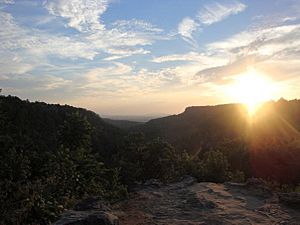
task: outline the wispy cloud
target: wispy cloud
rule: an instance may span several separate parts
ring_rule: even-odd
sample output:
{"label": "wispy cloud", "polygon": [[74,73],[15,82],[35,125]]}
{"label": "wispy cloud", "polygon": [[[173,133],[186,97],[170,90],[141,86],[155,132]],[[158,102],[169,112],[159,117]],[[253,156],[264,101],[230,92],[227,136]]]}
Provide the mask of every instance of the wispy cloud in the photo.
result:
{"label": "wispy cloud", "polygon": [[42,32],[38,30],[23,27],[17,24],[11,14],[0,11],[0,18],[2,25],[0,28],[0,47],[2,75],[13,74],[21,74],[26,73],[41,65],[47,63],[47,58],[50,56],[54,56],[64,58],[76,59],[80,58],[89,59],[93,59],[97,53],[92,46],[77,39],[64,36],[58,36]]}
{"label": "wispy cloud", "polygon": [[13,4],[16,2],[13,0],[0,0],[0,4]]}
{"label": "wispy cloud", "polygon": [[233,2],[221,3],[216,2],[206,5],[201,9],[199,11],[195,18],[185,17],[178,25],[178,32],[182,37],[182,38],[196,48],[198,46],[197,42],[193,36],[193,32],[200,31],[203,29],[203,26],[207,26],[218,22],[230,16],[230,15],[234,15],[239,13],[245,10],[247,6],[244,4],[237,1],[231,1]]}
{"label": "wispy cloud", "polygon": [[[107,28],[101,23],[100,16],[105,11],[108,6],[108,1],[97,1],[73,0],[71,1],[48,1],[46,4],[47,9],[53,14],[63,19],[67,19],[69,26],[78,30],[80,34],[74,35],[68,35],[64,36],[60,34],[57,35],[29,27],[25,27],[19,24],[12,15],[6,12],[0,11],[0,18],[1,22],[0,33],[0,53],[5,56],[8,52],[16,54],[23,59],[18,70],[13,70],[14,61],[8,62],[5,71],[12,73],[16,72],[21,73],[22,71],[27,72],[36,66],[27,59],[34,58],[41,62],[46,63],[48,57],[52,56],[74,60],[79,58],[92,60],[98,55],[104,53],[109,54],[104,59],[108,61],[136,55],[148,54],[151,52],[142,46],[150,45],[158,40],[168,39],[168,35],[163,35],[163,30],[153,25],[142,20],[119,20],[113,23]],[[5,58],[9,58],[8,54]],[[94,10],[96,12],[89,12]]]}
{"label": "wispy cloud", "polygon": [[62,17],[68,20],[68,26],[76,29],[81,32],[92,32],[96,30],[103,30],[106,26],[100,22],[100,16],[107,10],[108,4],[108,0],[54,0],[46,2],[45,6],[48,10],[50,14]]}
{"label": "wispy cloud", "polygon": [[0,18],[2,25],[0,28],[0,50],[22,51],[26,51],[27,54],[32,53],[33,56],[45,56],[50,54],[57,55],[62,57],[79,58],[83,58],[92,59],[97,53],[91,45],[80,40],[81,39],[72,38],[64,36],[58,36],[49,34],[36,30],[23,27],[17,24],[13,17],[8,13],[0,12]]}
{"label": "wispy cloud", "polygon": [[183,38],[185,40],[194,46],[197,46],[197,42],[194,40],[193,36],[193,32],[197,31],[199,26],[199,24],[194,20],[188,17],[185,17],[178,25],[178,32]]}
{"label": "wispy cloud", "polygon": [[207,45],[208,49],[212,51],[217,51],[233,55],[240,56],[252,54],[256,54],[274,56],[284,50],[298,49],[300,44],[299,39],[300,29],[300,25],[285,25],[268,28],[257,29],[246,31],[241,32],[236,34],[229,38],[221,41],[211,43]]}
{"label": "wispy cloud", "polygon": [[103,59],[103,60],[108,61],[112,61],[114,60],[123,58],[128,57],[134,55],[143,55],[148,54],[151,52],[142,48],[134,48],[126,47],[124,48],[120,47],[118,48],[111,48],[106,50],[107,54],[108,53],[112,55]]}
{"label": "wispy cloud", "polygon": [[137,54],[146,54],[150,52],[139,47],[149,45],[158,40],[167,39],[167,35],[163,35],[163,30],[149,23],[142,20],[133,19],[129,20],[119,20],[107,25],[102,22],[101,17],[109,7],[110,0],[64,0],[60,1],[56,0],[47,2],[45,6],[49,13],[62,18],[68,21],[67,25],[71,28],[73,28],[80,32],[80,37],[100,51],[104,52],[109,54],[119,52],[119,53],[106,58],[106,60],[117,59]]}
{"label": "wispy cloud", "polygon": [[[128,2],[117,3],[113,0],[46,0],[42,8],[41,3],[33,5],[31,1],[0,0],[0,79],[1,86],[8,94],[17,94],[21,97],[79,105],[97,110],[132,111],[140,110],[140,112],[155,110],[159,107],[166,112],[174,112],[189,104],[211,104],[225,102],[220,89],[228,84],[234,76],[241,74],[250,66],[271,76],[276,82],[283,83],[291,90],[297,90],[300,82],[300,44],[299,5],[296,0],[292,9],[274,11],[262,7],[260,11],[266,14],[258,15],[252,11],[240,16],[245,18],[237,33],[232,33],[237,29],[222,30],[222,35],[215,36],[215,29],[207,28],[248,9],[244,3],[233,0],[212,2],[202,1],[202,6],[196,15],[184,14],[178,24],[173,25],[174,20],[160,22],[169,15],[139,14],[136,20],[134,13],[124,15],[119,11]],[[31,16],[19,12],[22,6],[34,10]],[[181,39],[190,44],[179,46]],[[287,96],[296,96],[299,92],[295,91]],[[227,20],[235,25],[237,21]],[[154,20],[161,24],[154,25]],[[117,7],[109,7],[114,3]],[[118,11],[118,16],[112,14]],[[201,46],[199,41],[201,36]]]}
{"label": "wispy cloud", "polygon": [[96,68],[90,70],[85,76],[85,78],[89,81],[93,83],[96,82],[103,81],[103,77],[107,77],[117,75],[127,75],[132,71],[132,67],[128,65],[121,63],[117,63],[117,62],[112,65],[113,66]]}
{"label": "wispy cloud", "polygon": [[133,97],[139,95],[151,95],[182,88],[187,89],[199,82],[199,77],[193,75],[202,67],[197,63],[186,65],[169,67],[153,70],[143,69],[135,70],[135,68],[129,65],[122,63],[113,63],[112,65],[105,67],[91,69],[79,80],[81,80],[77,86],[77,90],[84,95],[91,96],[89,95],[98,96],[113,96],[122,98]]}
{"label": "wispy cloud", "polygon": [[170,62],[181,61],[186,63],[189,62],[195,62],[199,64],[199,66],[208,67],[212,67],[222,65],[228,63],[228,59],[225,58],[220,55],[210,55],[206,53],[203,52],[201,53],[193,51],[185,54],[176,54],[166,55],[158,57],[153,58],[151,62],[160,63]]}
{"label": "wispy cloud", "polygon": [[63,88],[65,87],[72,86],[72,81],[70,80],[65,79],[61,77],[49,75],[34,76],[32,75],[23,76],[13,75],[9,75],[11,76],[6,78],[4,77],[0,77],[1,83],[3,83],[6,85],[6,89],[10,89],[11,90],[16,89],[21,92],[44,92],[52,91],[59,88]]}
{"label": "wispy cloud", "polygon": [[225,4],[223,3],[217,3],[217,2],[206,5],[204,8],[199,11],[197,17],[202,24],[209,25],[220,21],[228,17],[228,16],[237,14],[245,10],[246,9],[246,5],[242,3],[237,1],[233,1]]}
{"label": "wispy cloud", "polygon": [[13,74],[17,74],[17,75],[26,73],[32,70],[37,64],[33,59],[29,58],[25,59],[24,56],[20,56],[19,54],[13,53],[9,51],[1,51],[0,58],[0,64],[1,70],[0,75],[6,76],[7,75]]}
{"label": "wispy cloud", "polygon": [[[257,69],[270,75],[274,80],[283,80],[287,79],[286,82],[290,82],[290,79],[295,78],[299,78],[298,66],[297,63],[300,56],[300,25],[284,25],[275,27],[258,29],[246,31],[236,34],[225,40],[208,44],[207,47],[207,51],[221,54],[231,60],[226,64],[201,70],[196,74],[202,77],[206,77],[208,80],[221,85],[231,76],[236,76],[246,71],[249,66],[257,68]],[[282,64],[283,62],[286,68]]]}

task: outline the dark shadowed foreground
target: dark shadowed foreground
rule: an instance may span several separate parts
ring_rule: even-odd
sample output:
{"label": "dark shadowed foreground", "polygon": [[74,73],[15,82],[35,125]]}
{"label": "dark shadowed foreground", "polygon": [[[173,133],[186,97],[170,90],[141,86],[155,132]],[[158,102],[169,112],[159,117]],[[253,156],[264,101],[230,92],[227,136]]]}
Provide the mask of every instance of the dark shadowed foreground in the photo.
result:
{"label": "dark shadowed foreground", "polygon": [[238,184],[230,183],[220,184],[204,182],[196,183],[193,178],[189,177],[180,182],[168,185],[163,185],[158,182],[149,182],[135,191],[131,193],[129,199],[114,205],[109,209],[98,203],[93,205],[92,210],[83,207],[81,211],[70,211],[59,221],[55,225],[107,224],[134,225],[151,225],[155,224],[160,225],[166,224],[181,225],[194,225],[235,224],[239,224],[243,225],[252,224],[279,224],[292,225],[300,224],[300,219],[299,202],[291,202],[299,205],[287,205],[288,201],[279,194],[273,193],[258,180],[254,179],[244,184]]}

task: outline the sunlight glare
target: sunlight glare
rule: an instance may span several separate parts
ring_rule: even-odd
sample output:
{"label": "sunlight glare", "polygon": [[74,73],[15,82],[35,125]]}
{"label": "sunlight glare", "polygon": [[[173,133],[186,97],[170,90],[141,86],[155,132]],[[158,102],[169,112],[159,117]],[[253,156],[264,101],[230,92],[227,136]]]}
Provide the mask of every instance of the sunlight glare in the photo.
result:
{"label": "sunlight glare", "polygon": [[234,100],[245,104],[247,107],[249,115],[254,115],[257,110],[262,103],[271,99],[274,97],[274,93],[275,87],[271,80],[267,79],[267,77],[253,69],[248,69],[248,71],[236,77],[234,82],[230,88],[231,95],[234,99]]}

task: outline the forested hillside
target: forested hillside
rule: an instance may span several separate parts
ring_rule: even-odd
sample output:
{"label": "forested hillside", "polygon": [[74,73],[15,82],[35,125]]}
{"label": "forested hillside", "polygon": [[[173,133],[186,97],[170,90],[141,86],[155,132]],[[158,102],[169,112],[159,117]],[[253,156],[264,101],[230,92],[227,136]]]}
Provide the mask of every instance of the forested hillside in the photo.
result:
{"label": "forested hillside", "polygon": [[186,150],[190,153],[195,154],[199,152],[203,148],[209,148],[216,145],[216,143],[226,138],[230,138],[243,137],[245,134],[247,123],[246,110],[239,105],[233,104],[228,104],[228,105],[189,107],[181,114],[170,116],[152,120],[134,129],[144,132],[147,137],[151,138],[156,137],[160,137],[166,140],[177,148]]}
{"label": "forested hillside", "polygon": [[[106,154],[111,151],[115,151],[117,143],[121,136],[122,131],[109,124],[104,122],[96,113],[85,109],[77,108],[67,105],[62,106],[53,104],[48,104],[41,102],[30,103],[30,102],[22,100],[16,97],[8,97],[0,96],[1,106],[1,111],[4,121],[9,122],[7,130],[6,128],[7,135],[12,135],[16,142],[21,138],[26,138],[26,141],[31,142],[38,151],[54,151],[62,144],[61,141],[60,132],[65,125],[70,132],[70,137],[63,137],[64,141],[73,141],[75,146],[79,141],[80,143],[79,136],[86,131],[81,129],[80,123],[88,123],[90,127],[88,128],[91,135],[91,150],[104,156]],[[76,121],[76,118],[85,118],[87,121]],[[69,121],[68,125],[65,121]]]}
{"label": "forested hillside", "polygon": [[130,133],[108,124],[96,114],[84,109],[67,106],[25,101],[13,96],[0,96],[0,224],[48,224],[56,219],[64,210],[72,207],[83,198],[90,196],[97,196],[106,201],[112,202],[125,198],[132,188],[150,179],[158,179],[164,182],[174,181],[185,175],[192,175],[200,181],[210,181],[215,182],[234,181],[239,182],[253,176],[266,179],[273,187],[280,188],[284,187],[288,190],[295,190],[300,181],[300,172],[299,101],[281,101],[274,103],[268,103],[250,124],[245,110],[239,105],[227,105],[189,108],[180,115],[153,120]]}
{"label": "forested hillside", "polygon": [[255,115],[249,117],[247,110],[242,104],[233,104],[210,106],[199,106],[189,107],[181,114],[170,116],[152,120],[138,127],[132,129],[142,131],[149,138],[160,137],[179,149],[184,149],[192,154],[197,154],[199,151],[208,149],[217,146],[225,140],[240,139],[246,141],[251,138],[271,138],[278,137],[281,139],[298,139],[300,136],[300,100],[287,101],[283,99],[276,102],[268,102],[262,105],[258,110]]}
{"label": "forested hillside", "polygon": [[0,96],[0,224],[48,224],[55,219],[67,208],[71,207],[83,198],[95,195],[107,201],[114,201],[126,197],[128,187],[151,178],[157,178],[165,181],[174,179],[184,174],[183,169],[179,168],[181,156],[173,147],[160,140],[146,141],[142,134],[136,134],[128,135],[119,129],[105,122],[96,114],[90,111],[65,105],[65,106],[34,102],[24,101],[16,97],[8,96]]}
{"label": "forested hillside", "polygon": [[116,127],[123,129],[129,129],[133,127],[135,127],[139,125],[141,125],[144,123],[142,122],[133,121],[127,120],[121,120],[105,118],[103,120],[109,124],[110,124]]}
{"label": "forested hillside", "polygon": [[[254,176],[272,180],[282,183],[299,183],[300,177],[300,100],[294,100],[288,101],[281,99],[276,102],[269,102],[265,103],[257,110],[255,114],[250,116],[244,106],[239,104],[233,104],[210,106],[188,107],[183,113],[167,117],[152,120],[145,124],[134,129],[145,133],[146,138],[150,139],[159,137],[173,145],[177,149],[184,151],[197,158],[201,158],[208,154],[213,158],[218,157],[210,155],[220,151],[221,155],[224,155],[230,166],[231,170],[237,171],[241,171],[247,176]],[[212,180],[216,179],[215,174],[220,174],[217,172],[211,172],[205,179]]]}

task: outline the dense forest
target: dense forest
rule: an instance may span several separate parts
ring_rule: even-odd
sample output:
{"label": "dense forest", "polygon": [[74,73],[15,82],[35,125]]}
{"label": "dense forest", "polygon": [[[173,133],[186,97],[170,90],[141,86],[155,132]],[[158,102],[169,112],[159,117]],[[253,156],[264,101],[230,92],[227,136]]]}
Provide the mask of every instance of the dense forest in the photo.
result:
{"label": "dense forest", "polygon": [[250,122],[246,110],[240,105],[236,104],[187,108],[184,113],[151,121],[145,124],[137,124],[129,129],[121,129],[106,122],[96,114],[88,110],[67,106],[25,101],[13,96],[0,96],[0,224],[48,224],[55,220],[65,209],[71,207],[84,197],[99,196],[107,201],[114,202],[126,197],[131,188],[150,179],[158,179],[164,182],[174,181],[187,174],[195,177],[200,181],[222,182],[227,181],[243,182],[246,178],[254,176],[263,178],[279,188],[296,188],[300,181],[300,100],[289,101],[281,100],[264,104]]}
{"label": "dense forest", "polygon": [[275,136],[279,138],[299,138],[300,124],[300,100],[285,101],[283,98],[276,102],[268,102],[261,106],[253,117],[249,118],[247,108],[240,104],[231,104],[212,106],[195,106],[186,108],[184,112],[179,114],[152,120],[142,125],[134,127],[132,130],[143,132],[148,138],[161,137],[178,149],[185,149],[192,154],[196,154],[201,150],[215,147],[221,142],[227,139],[236,139],[249,140],[249,137],[254,134],[267,138],[272,138]]}

